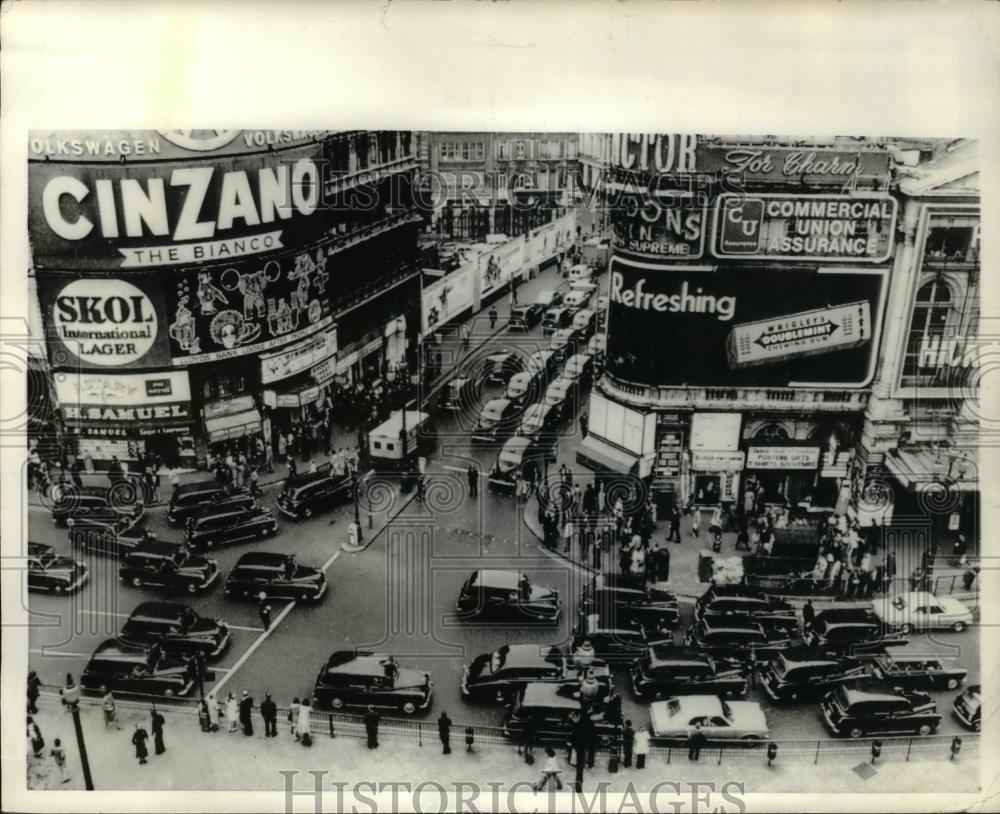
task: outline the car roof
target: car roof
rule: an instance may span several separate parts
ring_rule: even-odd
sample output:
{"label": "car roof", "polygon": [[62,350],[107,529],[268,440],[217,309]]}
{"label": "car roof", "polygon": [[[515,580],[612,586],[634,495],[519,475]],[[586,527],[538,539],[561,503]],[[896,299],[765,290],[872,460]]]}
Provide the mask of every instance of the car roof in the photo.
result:
{"label": "car roof", "polygon": [[288,487],[291,489],[296,489],[310,485],[328,479],[340,480],[340,476],[336,476],[330,471],[316,471],[318,472],[298,475],[288,481]]}
{"label": "car roof", "polygon": [[515,355],[511,352],[496,352],[486,357],[487,361],[497,361],[495,362],[503,361],[510,357]]}
{"label": "car roof", "polygon": [[277,566],[285,563],[290,555],[270,552],[255,551],[243,554],[236,563],[237,567],[245,565],[264,565]]}
{"label": "car roof", "polygon": [[[384,675],[384,667],[382,663],[389,657],[385,654],[377,654],[366,651],[354,653],[350,651],[337,651],[327,663],[327,672],[345,675]],[[339,657],[344,654],[348,656],[341,661]]]}
{"label": "car roof", "polygon": [[787,663],[799,665],[826,663],[839,663],[843,660],[819,648],[813,648],[802,646],[785,648],[780,654]]}
{"label": "car roof", "polygon": [[514,436],[506,441],[501,452],[508,452],[523,451],[530,447],[533,442],[531,439],[521,436]]}
{"label": "car roof", "polygon": [[[713,695],[683,695],[671,699],[679,704],[686,714],[694,716],[718,716],[723,714],[723,705],[721,699]],[[657,703],[663,706],[670,702],[664,701]]]}
{"label": "car roof", "polygon": [[708,614],[703,617],[703,620],[709,628],[716,630],[760,630],[761,626],[752,619],[749,615],[743,614],[724,614],[714,615]]}
{"label": "car roof", "polygon": [[[594,635],[604,633],[612,633],[617,631],[638,632],[642,630],[642,625],[635,621],[628,622],[620,615],[611,610],[609,614],[599,613],[585,614],[585,623],[583,631],[579,638],[584,638],[589,635]],[[611,615],[611,619],[605,618]]]}
{"label": "car roof", "polygon": [[572,710],[579,710],[581,705],[578,699],[561,694],[559,684],[548,682],[533,682],[525,685],[524,692],[520,703],[522,707],[539,707],[560,708]]}
{"label": "car roof", "polygon": [[706,662],[709,656],[702,651],[692,648],[675,647],[669,644],[657,644],[649,647],[648,652],[652,667],[682,662],[695,662],[701,664]]}
{"label": "car roof", "polygon": [[162,556],[172,556],[182,550],[182,544],[158,540],[141,541],[132,549],[131,554],[152,554]]}
{"label": "car roof", "polygon": [[489,587],[494,587],[513,590],[518,588],[520,576],[522,576],[520,572],[494,569],[479,570],[474,572],[474,584]]}
{"label": "car roof", "polygon": [[93,657],[110,658],[118,658],[125,660],[146,659],[148,654],[148,650],[142,646],[126,644],[116,639],[107,639],[100,643],[93,653]]}
{"label": "car roof", "polygon": [[36,556],[46,553],[50,551],[54,552],[54,547],[47,544],[28,541],[28,551],[29,555]]}
{"label": "car roof", "polygon": [[134,608],[129,617],[129,620],[147,617],[159,619],[177,617],[193,609],[187,606],[179,603],[168,602],[152,601],[142,603]]}
{"label": "car roof", "polygon": [[898,701],[906,696],[901,692],[896,692],[886,688],[884,684],[871,681],[862,681],[852,685],[843,685],[842,688],[849,705],[861,702],[882,701]]}
{"label": "car roof", "polygon": [[957,655],[941,655],[932,651],[936,650],[926,641],[913,640],[904,645],[889,647],[883,652],[893,661],[921,661],[930,660],[953,661],[957,659]]}
{"label": "car roof", "polygon": [[485,403],[482,409],[483,413],[494,411],[503,411],[511,402],[511,400],[504,398],[494,398],[496,399],[491,399]]}
{"label": "car roof", "polygon": [[827,624],[850,623],[865,623],[878,622],[877,617],[871,608],[835,608],[833,609],[823,610],[816,614],[816,621],[821,621]]}
{"label": "car roof", "polygon": [[733,584],[711,586],[706,592],[706,596],[710,594],[717,597],[744,597],[756,599],[765,599],[766,597],[762,591],[750,587]]}
{"label": "car roof", "polygon": [[562,656],[561,651],[557,647],[543,644],[521,643],[501,646],[498,650],[504,657],[504,665],[508,667],[525,667],[536,666],[543,663],[553,664],[550,660],[553,655]]}
{"label": "car roof", "polygon": [[193,483],[183,484],[178,485],[172,494],[176,495],[182,495],[192,493],[225,489],[223,485],[213,480],[206,480]]}

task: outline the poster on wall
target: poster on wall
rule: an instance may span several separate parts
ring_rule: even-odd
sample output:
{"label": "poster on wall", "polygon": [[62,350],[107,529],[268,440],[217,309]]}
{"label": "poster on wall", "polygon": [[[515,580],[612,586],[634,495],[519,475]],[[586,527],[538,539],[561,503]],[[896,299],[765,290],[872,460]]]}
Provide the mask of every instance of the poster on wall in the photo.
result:
{"label": "poster on wall", "polygon": [[54,375],[54,385],[66,425],[72,428],[91,430],[131,428],[133,435],[150,435],[164,432],[175,433],[186,432],[190,426],[191,414],[191,395],[187,371],[164,371],[155,373],[122,374],[60,372]]}
{"label": "poster on wall", "polygon": [[116,368],[121,369],[169,365],[170,353],[167,341],[168,326],[158,281],[138,276],[114,278],[85,278],[50,275],[43,272],[35,275],[51,363],[54,368]]}
{"label": "poster on wall", "polygon": [[640,256],[655,257],[669,257],[683,259],[700,259],[704,253],[705,234],[707,214],[705,205],[690,199],[679,198],[670,206],[661,206],[654,201],[648,201],[645,206],[636,198],[629,197],[622,200],[615,218],[613,244],[616,251]]}
{"label": "poster on wall", "polygon": [[425,285],[422,292],[422,333],[427,334],[450,320],[470,307],[473,300],[473,275],[475,268],[473,264],[467,264],[429,285]]}
{"label": "poster on wall", "polygon": [[480,297],[485,298],[494,291],[508,283],[515,274],[520,273],[524,264],[524,238],[514,238],[479,256],[480,287]]}
{"label": "poster on wall", "polygon": [[150,160],[134,163],[30,161],[28,171],[28,223],[35,268],[86,269],[143,268],[221,262],[316,241],[324,236],[329,219],[322,203],[322,145],[311,143],[249,155],[204,155],[176,161]]}
{"label": "poster on wall", "polygon": [[317,248],[309,251],[249,260],[223,266],[181,269],[168,275],[167,295],[171,318],[168,330],[174,365],[197,364],[263,352],[298,340],[331,326],[332,319],[326,294],[329,278],[325,249]]}
{"label": "poster on wall", "polygon": [[[611,263],[607,341],[607,370],[624,380],[666,386],[865,387],[873,375],[884,306],[886,269],[850,268],[791,269],[729,266],[715,269],[665,266],[614,257]],[[760,291],[780,290],[781,297],[760,297]],[[671,347],[672,353],[648,353],[651,347]]]}

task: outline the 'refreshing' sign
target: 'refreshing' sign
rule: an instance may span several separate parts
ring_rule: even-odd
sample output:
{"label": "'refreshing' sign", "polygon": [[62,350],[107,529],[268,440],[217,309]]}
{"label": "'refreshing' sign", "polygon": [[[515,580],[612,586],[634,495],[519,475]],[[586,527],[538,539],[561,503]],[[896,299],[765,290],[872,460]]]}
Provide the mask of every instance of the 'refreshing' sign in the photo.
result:
{"label": "'refreshing' sign", "polygon": [[[883,310],[885,270],[856,268],[780,269],[753,267],[670,267],[615,257],[610,267],[607,348],[607,372],[628,381],[665,386],[737,387],[742,386],[783,387],[787,386],[861,388],[872,378]],[[761,296],[765,291],[780,291],[780,296]]]}

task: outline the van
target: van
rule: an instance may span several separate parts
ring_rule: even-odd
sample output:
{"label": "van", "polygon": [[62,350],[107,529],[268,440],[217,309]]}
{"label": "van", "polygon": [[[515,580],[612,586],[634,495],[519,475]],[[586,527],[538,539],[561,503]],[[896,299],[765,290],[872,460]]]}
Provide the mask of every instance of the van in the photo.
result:
{"label": "van", "polygon": [[433,445],[433,427],[429,413],[416,410],[397,410],[384,422],[369,433],[368,442],[368,450],[371,461],[376,466],[405,466],[408,461],[424,452]]}

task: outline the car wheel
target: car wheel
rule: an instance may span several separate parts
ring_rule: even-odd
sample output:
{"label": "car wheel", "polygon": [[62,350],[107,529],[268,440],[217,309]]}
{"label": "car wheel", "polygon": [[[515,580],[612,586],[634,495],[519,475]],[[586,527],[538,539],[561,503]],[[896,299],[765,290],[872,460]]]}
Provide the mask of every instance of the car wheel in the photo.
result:
{"label": "car wheel", "polygon": [[193,594],[197,591],[197,586],[194,582],[190,582],[186,584],[185,588],[188,593]]}
{"label": "car wheel", "polygon": [[905,623],[900,626],[900,632],[904,635],[908,635],[913,632],[913,628],[912,624]]}
{"label": "car wheel", "polygon": [[850,738],[855,739],[861,738],[864,734],[864,731],[860,727],[855,727],[850,729],[848,734]]}
{"label": "car wheel", "polygon": [[206,548],[211,549],[214,545],[214,541],[210,539],[207,539],[204,544]]}
{"label": "car wheel", "polygon": [[247,599],[251,598],[252,594],[252,591],[248,589],[244,589],[242,592],[242,596]]}
{"label": "car wheel", "polygon": [[788,699],[791,701],[797,701],[799,697],[799,693],[797,691],[793,691],[788,694]]}
{"label": "car wheel", "polygon": [[748,735],[742,737],[741,740],[749,744],[755,744],[760,742],[761,738],[756,735]]}
{"label": "car wheel", "polygon": [[132,586],[137,588],[142,587],[142,582],[141,578],[137,577],[133,577],[131,581]]}
{"label": "car wheel", "polygon": [[61,594],[65,593],[66,588],[62,583],[58,583],[52,587],[55,594]]}
{"label": "car wheel", "polygon": [[308,518],[312,517],[313,513],[312,509],[307,507],[303,512],[303,516],[308,519]]}
{"label": "car wheel", "polygon": [[413,714],[416,710],[416,705],[412,702],[406,702],[402,707],[403,712],[409,715]]}
{"label": "car wheel", "polygon": [[175,691],[171,688],[166,688],[163,693],[164,697],[171,698],[175,695]]}
{"label": "car wheel", "polygon": [[950,626],[953,632],[959,633],[963,632],[966,628],[966,623],[961,621],[957,621]]}
{"label": "car wheel", "polygon": [[918,730],[918,734],[925,736],[930,735],[933,731],[933,727],[929,724],[923,724]]}
{"label": "car wheel", "polygon": [[957,678],[950,678],[946,685],[949,690],[954,689],[958,687],[960,682]]}
{"label": "car wheel", "polygon": [[334,697],[330,699],[330,704],[333,709],[341,709],[345,706],[343,699],[339,697]]}

